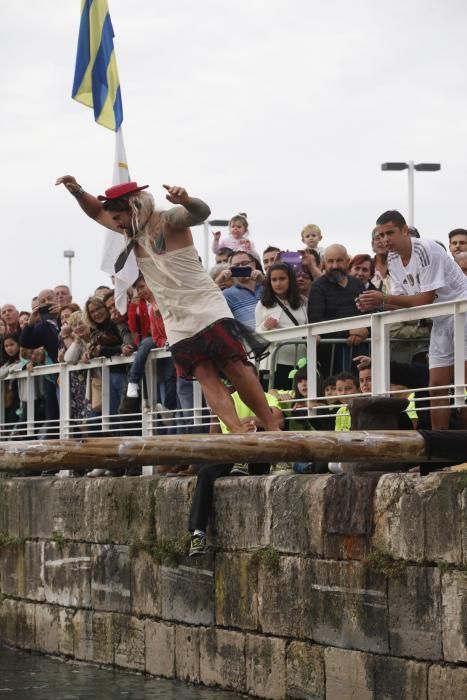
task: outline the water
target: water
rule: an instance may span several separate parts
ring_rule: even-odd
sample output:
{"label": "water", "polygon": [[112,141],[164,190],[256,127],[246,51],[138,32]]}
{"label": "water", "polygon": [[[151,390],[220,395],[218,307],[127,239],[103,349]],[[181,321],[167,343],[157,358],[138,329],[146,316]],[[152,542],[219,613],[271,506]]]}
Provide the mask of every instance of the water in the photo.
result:
{"label": "water", "polygon": [[239,700],[246,697],[236,693],[190,686],[176,681],[162,680],[118,670],[100,668],[71,661],[64,661],[48,657],[0,647],[0,700],[234,700]]}

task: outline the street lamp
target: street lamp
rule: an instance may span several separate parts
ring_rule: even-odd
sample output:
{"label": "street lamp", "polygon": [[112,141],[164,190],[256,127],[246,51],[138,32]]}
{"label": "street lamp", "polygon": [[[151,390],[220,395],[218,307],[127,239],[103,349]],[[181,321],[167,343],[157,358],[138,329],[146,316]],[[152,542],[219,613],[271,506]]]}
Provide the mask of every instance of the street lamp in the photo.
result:
{"label": "street lamp", "polygon": [[393,171],[408,170],[408,226],[414,226],[414,171],[421,171],[430,172],[439,171],[441,167],[440,163],[421,163],[415,164],[413,160],[406,162],[387,162],[381,164],[381,170],[386,171]]}
{"label": "street lamp", "polygon": [[64,250],[63,254],[65,258],[68,258],[68,284],[71,294],[72,288],[72,259],[74,258],[75,254],[76,253],[72,250]]}
{"label": "street lamp", "polygon": [[204,255],[203,255],[205,267],[207,271],[209,268],[210,234],[210,227],[223,227],[228,226],[230,220],[218,219],[214,219],[212,220],[207,220],[203,222],[204,234]]}

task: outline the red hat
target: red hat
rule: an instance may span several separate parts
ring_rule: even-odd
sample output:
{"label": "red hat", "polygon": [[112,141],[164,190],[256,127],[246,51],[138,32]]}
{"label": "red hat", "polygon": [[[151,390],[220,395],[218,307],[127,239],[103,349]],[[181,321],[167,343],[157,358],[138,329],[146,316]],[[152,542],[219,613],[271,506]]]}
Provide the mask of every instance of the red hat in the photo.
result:
{"label": "red hat", "polygon": [[99,195],[97,198],[101,201],[114,200],[126,195],[132,194],[141,190],[146,189],[149,185],[142,186],[138,186],[136,182],[125,182],[111,187],[105,191],[105,195]]}

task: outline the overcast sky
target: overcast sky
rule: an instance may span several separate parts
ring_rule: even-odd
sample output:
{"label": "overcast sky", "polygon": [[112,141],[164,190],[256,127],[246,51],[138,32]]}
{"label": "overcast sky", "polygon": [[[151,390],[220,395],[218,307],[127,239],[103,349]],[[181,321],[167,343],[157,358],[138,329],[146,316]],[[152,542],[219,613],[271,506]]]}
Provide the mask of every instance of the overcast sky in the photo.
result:
{"label": "overcast sky", "polygon": [[[149,185],[159,204],[163,203],[162,183],[180,184],[210,204],[214,218],[228,218],[240,210],[249,214],[251,237],[260,251],[269,244],[296,250],[304,224],[316,223],[323,229],[324,243],[343,242],[352,254],[369,251],[370,232],[378,214],[392,207],[407,213],[407,173],[382,173],[379,164],[390,159],[441,162],[439,173],[417,173],[415,185],[415,223],[424,237],[446,241],[449,229],[467,226],[466,174],[467,112],[466,5],[464,0],[394,0],[385,4],[368,0],[202,0],[180,0],[173,4],[156,0],[109,0],[124,107],[123,129],[132,180]],[[62,251],[73,248],[73,294],[79,304],[108,277],[99,270],[104,230],[85,217],[65,189],[53,187],[57,175],[73,173],[86,190],[98,194],[111,184],[114,153],[114,133],[94,123],[92,111],[71,99],[80,9],[79,0],[0,0],[0,155],[0,187],[3,219],[0,303],[12,302],[25,309],[39,289],[68,281],[68,267]],[[197,242],[202,251],[201,229],[194,229]]]}

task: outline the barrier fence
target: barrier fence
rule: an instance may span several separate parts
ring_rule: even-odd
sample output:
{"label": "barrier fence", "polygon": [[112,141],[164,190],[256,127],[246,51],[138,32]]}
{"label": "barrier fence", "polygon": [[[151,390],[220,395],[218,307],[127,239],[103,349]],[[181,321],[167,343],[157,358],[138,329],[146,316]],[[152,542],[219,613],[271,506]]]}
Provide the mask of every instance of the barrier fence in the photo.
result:
{"label": "barrier fence", "polygon": [[[127,434],[145,436],[170,433],[207,431],[214,418],[204,404],[199,383],[193,382],[193,397],[192,406],[169,412],[157,410],[158,360],[170,356],[170,352],[158,349],[151,352],[146,365],[147,397],[143,398],[141,412],[109,415],[110,389],[110,369],[118,365],[132,363],[132,357],[116,356],[109,358],[98,358],[84,364],[72,365],[65,363],[33,367],[32,371],[14,371],[1,381],[0,402],[0,440],[19,440],[79,437],[82,433],[94,436]],[[390,328],[392,324],[450,315],[454,318],[455,355],[453,383],[445,386],[444,398],[449,398],[452,407],[465,407],[464,325],[467,308],[467,300],[463,300],[401,310],[335,320],[269,331],[265,334],[271,342],[271,356],[264,366],[269,372],[269,383],[273,386],[274,367],[278,350],[286,344],[305,347],[308,372],[308,398],[299,399],[307,409],[305,417],[313,415],[313,409],[308,407],[308,401],[318,399],[317,357],[317,343],[321,335],[368,327],[371,335],[371,361],[372,395],[401,395],[403,390],[390,391]],[[70,375],[74,372],[89,372],[93,369],[100,369],[102,376],[102,408],[100,414],[84,418],[72,418],[71,413],[71,398]],[[37,420],[35,414],[35,385],[38,379],[54,375],[57,379],[57,392],[60,418],[52,421]],[[26,383],[25,418],[16,422],[5,422],[5,384],[13,378]],[[428,386],[414,390],[416,411],[430,410],[425,399],[418,398],[419,392],[428,391]],[[321,342],[346,343],[340,340],[325,340]]]}

